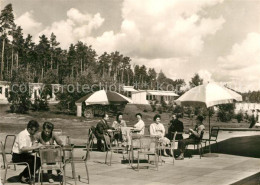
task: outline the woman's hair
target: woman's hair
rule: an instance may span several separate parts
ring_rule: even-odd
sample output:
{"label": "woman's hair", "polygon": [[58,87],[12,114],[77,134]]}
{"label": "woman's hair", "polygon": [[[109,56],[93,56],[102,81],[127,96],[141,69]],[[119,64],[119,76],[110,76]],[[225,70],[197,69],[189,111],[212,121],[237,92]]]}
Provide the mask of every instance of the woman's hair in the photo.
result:
{"label": "woman's hair", "polygon": [[139,115],[142,119],[142,114],[141,113],[137,113],[135,116],[137,117]]}
{"label": "woman's hair", "polygon": [[156,114],[153,119],[155,122],[157,118],[160,118],[161,120],[161,116],[158,114]]}
{"label": "woman's hair", "polygon": [[120,113],[117,114],[116,119],[118,122],[119,120],[119,116],[124,114],[120,112]]}
{"label": "woman's hair", "polygon": [[50,122],[44,122],[43,126],[43,130],[46,129],[46,128],[51,130],[52,132],[54,128],[54,125]]}

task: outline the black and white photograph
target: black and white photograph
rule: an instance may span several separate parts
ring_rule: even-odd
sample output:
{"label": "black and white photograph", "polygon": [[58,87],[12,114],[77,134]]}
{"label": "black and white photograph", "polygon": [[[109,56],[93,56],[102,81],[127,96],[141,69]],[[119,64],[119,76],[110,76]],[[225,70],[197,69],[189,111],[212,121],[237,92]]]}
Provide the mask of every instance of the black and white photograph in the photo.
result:
{"label": "black and white photograph", "polygon": [[260,179],[260,0],[0,0],[0,185],[41,184],[56,184],[131,185],[260,185]]}

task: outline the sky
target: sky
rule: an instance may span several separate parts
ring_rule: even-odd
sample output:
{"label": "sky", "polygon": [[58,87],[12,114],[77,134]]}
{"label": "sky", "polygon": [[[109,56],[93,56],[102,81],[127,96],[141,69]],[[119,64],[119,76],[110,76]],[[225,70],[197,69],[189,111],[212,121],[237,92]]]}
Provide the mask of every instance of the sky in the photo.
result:
{"label": "sky", "polygon": [[196,72],[207,82],[215,81],[221,83],[241,92],[260,90],[260,0],[2,0],[1,10],[7,3],[12,3],[14,11],[16,24],[22,26],[24,34],[31,34],[37,43],[40,35],[44,34],[48,36],[53,32],[63,49],[67,49],[70,44],[80,41],[92,46],[98,53],[118,51],[124,55],[132,58],[132,65],[145,65],[149,68],[155,68],[157,72],[162,70],[166,76],[173,79],[185,79],[187,84]]}

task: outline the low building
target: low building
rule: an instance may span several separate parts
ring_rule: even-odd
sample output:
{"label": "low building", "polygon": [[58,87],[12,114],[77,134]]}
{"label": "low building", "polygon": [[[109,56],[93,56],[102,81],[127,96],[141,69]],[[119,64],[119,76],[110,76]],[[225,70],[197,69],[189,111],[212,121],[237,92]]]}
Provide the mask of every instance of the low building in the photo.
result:
{"label": "low building", "polygon": [[125,93],[123,94],[128,94],[127,96],[132,99],[134,105],[135,104],[149,104],[152,102],[156,102],[157,104],[161,104],[163,100],[167,105],[170,101],[171,101],[175,100],[179,95],[178,95],[172,91],[151,90],[136,90],[132,87],[134,86],[124,86],[123,89]]}
{"label": "low building", "polygon": [[[8,104],[8,98],[10,90],[10,82],[4,81],[0,81],[0,104]],[[34,101],[37,97],[39,98],[41,94],[43,87],[44,89],[44,84],[42,83],[29,83],[29,89],[31,96],[31,101]],[[54,92],[52,92],[49,96],[48,94],[48,99],[49,103],[57,103],[56,97]],[[60,87],[60,85],[58,84],[52,84],[52,89],[56,89]]]}

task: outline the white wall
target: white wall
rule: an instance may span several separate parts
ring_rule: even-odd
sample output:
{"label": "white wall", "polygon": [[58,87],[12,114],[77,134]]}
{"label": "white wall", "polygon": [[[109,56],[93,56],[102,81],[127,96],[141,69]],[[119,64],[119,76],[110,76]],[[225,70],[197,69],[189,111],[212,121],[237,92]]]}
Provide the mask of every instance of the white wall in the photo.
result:
{"label": "white wall", "polygon": [[145,92],[136,92],[134,93],[133,91],[132,95],[132,99],[134,104],[149,104],[149,103],[146,99],[146,97],[147,93]]}

